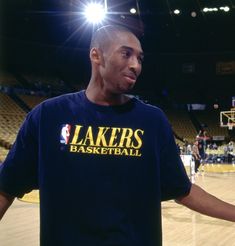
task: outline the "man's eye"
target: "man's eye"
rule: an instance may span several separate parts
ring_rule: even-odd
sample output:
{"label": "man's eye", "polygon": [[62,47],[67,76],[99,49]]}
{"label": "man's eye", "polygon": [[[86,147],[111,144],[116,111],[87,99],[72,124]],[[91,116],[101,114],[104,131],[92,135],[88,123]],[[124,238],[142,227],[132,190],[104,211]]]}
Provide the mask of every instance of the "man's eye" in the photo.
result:
{"label": "man's eye", "polygon": [[128,51],[123,51],[122,53],[123,57],[129,57],[130,56],[130,52]]}
{"label": "man's eye", "polygon": [[140,62],[142,64],[144,60],[144,58],[142,57],[138,57],[139,64]]}

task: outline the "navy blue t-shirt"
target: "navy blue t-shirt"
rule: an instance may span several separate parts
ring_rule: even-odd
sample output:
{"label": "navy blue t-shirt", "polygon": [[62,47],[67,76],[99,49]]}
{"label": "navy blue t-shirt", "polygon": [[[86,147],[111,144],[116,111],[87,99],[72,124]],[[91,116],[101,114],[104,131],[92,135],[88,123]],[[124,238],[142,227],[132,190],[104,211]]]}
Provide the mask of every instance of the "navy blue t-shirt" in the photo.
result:
{"label": "navy blue t-shirt", "polygon": [[120,106],[102,106],[94,104],[87,99],[84,91],[65,95],[45,101],[30,112],[22,126],[15,142],[0,170],[0,189],[9,194],[19,197],[33,189],[40,189],[40,216],[41,246],[48,246],[54,245],[61,246],[128,246],[156,246],[161,245],[161,201],[180,197],[189,193],[191,185],[177,151],[171,128],[164,114],[159,108],[146,104],[135,98]]}

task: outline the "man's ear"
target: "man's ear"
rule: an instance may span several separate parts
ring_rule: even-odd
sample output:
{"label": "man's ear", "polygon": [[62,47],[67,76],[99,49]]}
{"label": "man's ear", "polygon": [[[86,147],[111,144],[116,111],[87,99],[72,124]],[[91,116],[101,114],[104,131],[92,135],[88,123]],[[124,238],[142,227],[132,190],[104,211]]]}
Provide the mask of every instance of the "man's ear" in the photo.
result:
{"label": "man's ear", "polygon": [[91,49],[90,52],[90,57],[91,61],[99,65],[103,63],[103,55],[101,50],[97,48],[95,48],[95,47]]}

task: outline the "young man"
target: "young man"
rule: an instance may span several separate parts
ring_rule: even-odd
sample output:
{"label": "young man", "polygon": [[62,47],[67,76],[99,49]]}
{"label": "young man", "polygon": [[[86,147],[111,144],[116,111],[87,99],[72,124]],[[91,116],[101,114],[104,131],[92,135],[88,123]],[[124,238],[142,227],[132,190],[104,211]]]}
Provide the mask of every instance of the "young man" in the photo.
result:
{"label": "young man", "polygon": [[[134,86],[142,68],[143,53],[140,42],[132,32],[120,26],[104,26],[95,33],[91,42],[90,57],[92,68],[91,78],[86,91],[61,96],[44,102],[29,113],[19,132],[17,139],[13,147],[1,168],[0,179],[0,188],[2,192],[0,198],[1,217],[15,198],[38,187],[40,192],[41,245],[71,246],[76,245],[87,246],[94,245],[98,246],[107,245],[138,245],[152,246],[161,245],[161,200],[175,199],[186,206],[199,212],[219,218],[235,221],[235,207],[218,199],[207,193],[197,186],[190,183],[178,154],[171,128],[164,114],[159,108],[145,104],[137,99],[126,95]],[[63,198],[58,203],[58,197]]]}

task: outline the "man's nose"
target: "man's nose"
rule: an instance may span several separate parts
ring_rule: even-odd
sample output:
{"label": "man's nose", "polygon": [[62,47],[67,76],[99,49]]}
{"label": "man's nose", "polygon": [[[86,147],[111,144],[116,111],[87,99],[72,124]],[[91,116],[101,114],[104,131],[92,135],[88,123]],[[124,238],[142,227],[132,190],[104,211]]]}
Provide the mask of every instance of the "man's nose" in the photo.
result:
{"label": "man's nose", "polygon": [[133,56],[130,60],[129,64],[129,68],[134,71],[136,76],[138,76],[140,73],[142,68],[142,64],[141,63],[137,57]]}

